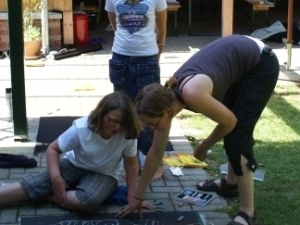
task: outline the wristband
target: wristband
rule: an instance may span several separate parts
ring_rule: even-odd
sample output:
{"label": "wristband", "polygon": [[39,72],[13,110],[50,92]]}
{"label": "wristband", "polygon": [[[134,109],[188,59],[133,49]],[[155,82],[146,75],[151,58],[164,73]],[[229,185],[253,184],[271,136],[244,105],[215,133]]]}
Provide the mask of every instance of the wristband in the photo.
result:
{"label": "wristband", "polygon": [[135,199],[140,201],[144,201],[144,199],[134,196]]}
{"label": "wristband", "polygon": [[51,178],[51,183],[55,180],[61,176],[59,175],[57,176],[52,179]]}

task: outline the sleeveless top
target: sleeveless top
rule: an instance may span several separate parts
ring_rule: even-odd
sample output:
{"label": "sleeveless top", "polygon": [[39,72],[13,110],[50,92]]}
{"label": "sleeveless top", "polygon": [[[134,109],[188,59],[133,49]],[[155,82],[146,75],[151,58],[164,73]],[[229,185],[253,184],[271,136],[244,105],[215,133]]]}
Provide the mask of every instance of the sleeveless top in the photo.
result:
{"label": "sleeveless top", "polygon": [[223,99],[228,89],[239,81],[244,76],[248,74],[257,66],[260,61],[260,55],[264,45],[263,42],[241,35],[231,35],[216,40],[203,47],[201,50],[196,53],[179,68],[173,75],[177,80],[178,84],[173,90],[174,93],[179,100],[183,102],[181,95],[181,90],[179,90],[180,84],[184,78],[190,76],[190,80],[195,74],[205,74],[212,80],[213,86],[212,97],[222,102]]}

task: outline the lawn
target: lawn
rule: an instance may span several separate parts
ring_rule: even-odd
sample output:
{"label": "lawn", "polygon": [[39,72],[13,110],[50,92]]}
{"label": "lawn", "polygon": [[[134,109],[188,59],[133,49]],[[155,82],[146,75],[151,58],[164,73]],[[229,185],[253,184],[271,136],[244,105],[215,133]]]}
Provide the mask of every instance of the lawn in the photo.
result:
{"label": "lawn", "polygon": [[[290,82],[278,81],[276,88],[256,127],[254,135],[256,142],[254,149],[259,168],[266,170],[264,181],[255,181],[255,202],[259,225],[295,225],[300,223],[300,165],[299,167],[300,156],[300,84]],[[215,123],[201,115],[185,110],[177,115],[181,127],[193,146],[195,146],[211,132],[215,125]],[[222,140],[211,148],[212,152],[205,160],[209,165],[207,172],[209,178],[217,178],[220,176],[219,171],[219,165],[226,162],[223,152],[222,145]],[[233,216],[238,210],[238,198],[234,199],[228,199],[228,205],[226,212]]]}

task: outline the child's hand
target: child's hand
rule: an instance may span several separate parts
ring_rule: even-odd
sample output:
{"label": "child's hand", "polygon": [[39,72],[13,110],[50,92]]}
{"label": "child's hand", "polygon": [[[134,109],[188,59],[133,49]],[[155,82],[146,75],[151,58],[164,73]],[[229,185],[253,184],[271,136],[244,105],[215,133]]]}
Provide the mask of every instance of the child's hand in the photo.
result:
{"label": "child's hand", "polygon": [[155,207],[151,202],[147,201],[143,201],[142,206],[142,208],[147,209],[155,209]]}

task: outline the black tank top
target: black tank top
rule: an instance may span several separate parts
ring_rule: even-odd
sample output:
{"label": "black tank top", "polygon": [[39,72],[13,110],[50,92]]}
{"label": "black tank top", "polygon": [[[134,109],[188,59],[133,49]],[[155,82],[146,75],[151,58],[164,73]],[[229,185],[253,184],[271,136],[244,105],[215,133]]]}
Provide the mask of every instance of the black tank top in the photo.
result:
{"label": "black tank top", "polygon": [[253,40],[241,35],[231,35],[216,40],[203,47],[201,50],[196,53],[177,70],[173,76],[178,80],[178,86],[173,89],[174,92],[177,98],[182,101],[181,94],[181,90],[179,90],[179,86],[183,79],[189,76],[197,74],[204,74],[211,78],[213,85],[213,90],[212,95],[216,100],[222,101],[227,90],[244,76],[250,73],[253,68],[260,62],[260,51],[258,45]]}

